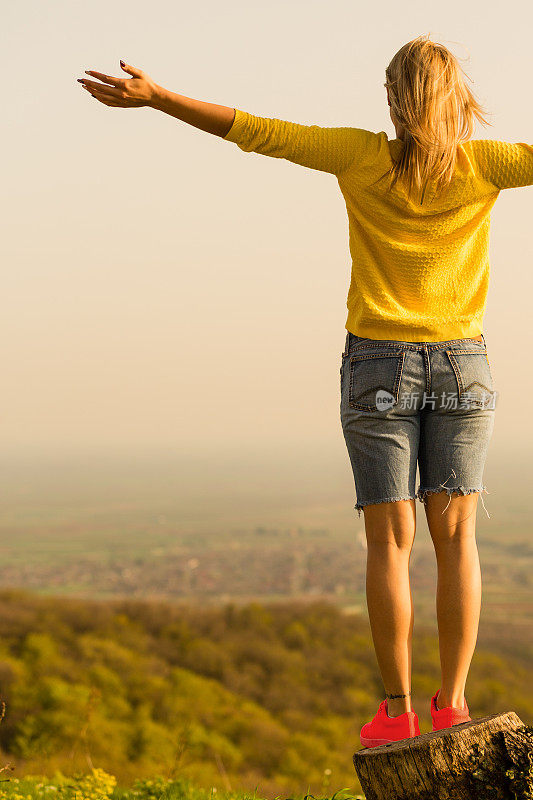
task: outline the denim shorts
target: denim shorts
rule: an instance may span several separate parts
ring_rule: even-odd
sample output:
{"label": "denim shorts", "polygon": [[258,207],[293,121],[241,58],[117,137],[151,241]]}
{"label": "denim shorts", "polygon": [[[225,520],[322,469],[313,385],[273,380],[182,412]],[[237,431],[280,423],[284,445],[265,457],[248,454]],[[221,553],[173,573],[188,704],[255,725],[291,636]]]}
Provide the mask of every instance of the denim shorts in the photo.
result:
{"label": "denim shorts", "polygon": [[[483,484],[483,471],[494,424],[496,394],[484,340],[460,339],[432,342],[417,342],[363,338],[348,331],[340,371],[341,395],[340,411],[342,427],[354,476],[356,499],[355,509],[360,516],[362,507],[371,504],[419,498],[424,503],[428,493],[445,491],[451,497],[453,491],[462,494],[488,491]],[[417,465],[421,482],[415,492]]]}

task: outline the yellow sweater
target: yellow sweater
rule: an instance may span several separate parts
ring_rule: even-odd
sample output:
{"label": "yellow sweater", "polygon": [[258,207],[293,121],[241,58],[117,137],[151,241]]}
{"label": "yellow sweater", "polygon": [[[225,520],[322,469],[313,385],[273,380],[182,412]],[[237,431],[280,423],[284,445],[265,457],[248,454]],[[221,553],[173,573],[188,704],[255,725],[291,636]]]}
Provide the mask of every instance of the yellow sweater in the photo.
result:
{"label": "yellow sweater", "polygon": [[233,125],[224,138],[237,144],[241,150],[288,160],[306,167],[334,174],[345,199],[349,225],[349,248],[352,262],[346,329],[361,337],[410,341],[436,341],[477,336],[482,330],[489,280],[489,237],[490,213],[501,189],[533,184],[533,145],[492,140],[469,140],[458,145],[455,172],[451,185],[436,197],[431,183],[422,206],[411,200],[401,180],[391,191],[386,173],[404,145],[400,139],[389,140],[385,132],[376,133],[355,127],[319,127],[260,117],[236,108]]}

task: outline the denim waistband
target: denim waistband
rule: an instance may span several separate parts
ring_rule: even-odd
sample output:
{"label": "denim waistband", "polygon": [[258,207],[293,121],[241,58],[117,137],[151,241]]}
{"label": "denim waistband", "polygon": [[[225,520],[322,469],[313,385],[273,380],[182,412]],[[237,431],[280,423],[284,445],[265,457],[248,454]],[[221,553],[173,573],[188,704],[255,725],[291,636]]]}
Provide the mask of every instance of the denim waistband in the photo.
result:
{"label": "denim waistband", "polygon": [[345,353],[349,352],[355,347],[359,345],[367,347],[400,347],[403,349],[433,351],[444,349],[451,345],[456,345],[473,346],[482,349],[486,349],[486,340],[482,333],[482,341],[470,338],[466,338],[438,341],[422,342],[418,342],[398,340],[383,340],[360,337],[347,330],[345,349]]}

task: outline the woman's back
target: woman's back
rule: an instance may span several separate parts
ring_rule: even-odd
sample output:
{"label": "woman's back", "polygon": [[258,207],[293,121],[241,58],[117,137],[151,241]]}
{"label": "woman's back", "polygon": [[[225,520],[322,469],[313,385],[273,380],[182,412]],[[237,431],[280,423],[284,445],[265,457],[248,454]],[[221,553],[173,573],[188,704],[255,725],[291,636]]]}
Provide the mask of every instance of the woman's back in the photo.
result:
{"label": "woman's back", "polygon": [[356,335],[379,339],[399,339],[409,341],[434,341],[475,336],[481,333],[489,278],[489,236],[490,212],[501,189],[533,184],[533,145],[492,140],[469,140],[458,145],[452,179],[444,189],[437,190],[436,181],[429,181],[422,204],[412,198],[403,181],[391,185],[389,177],[391,167],[400,156],[404,145],[400,139],[389,140],[385,132],[376,133],[360,128],[325,128],[260,117],[236,108],[234,123],[224,138],[237,144],[241,150],[286,159],[303,166],[335,174],[345,200],[349,223],[349,243],[352,265],[346,328]]}
{"label": "woman's back", "polygon": [[489,282],[489,239],[490,213],[501,189],[533,184],[533,146],[486,140],[472,140],[458,145],[454,173],[448,187],[438,190],[430,180],[423,204],[411,198],[404,184],[399,182],[390,188],[388,174],[393,161],[398,158],[403,145],[400,139],[391,140],[383,133],[366,137],[367,155],[338,176],[339,185],[345,199],[349,221],[349,242],[352,259],[352,279],[347,303],[348,309],[347,329],[361,336],[419,341],[434,341],[475,336],[483,331],[483,318]]}

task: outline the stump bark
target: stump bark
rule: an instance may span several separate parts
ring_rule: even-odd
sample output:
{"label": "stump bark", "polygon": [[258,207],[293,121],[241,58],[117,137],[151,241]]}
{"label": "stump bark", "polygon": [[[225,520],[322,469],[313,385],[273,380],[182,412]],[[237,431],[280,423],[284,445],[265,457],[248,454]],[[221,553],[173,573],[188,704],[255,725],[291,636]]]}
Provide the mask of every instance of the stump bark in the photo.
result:
{"label": "stump bark", "polygon": [[440,731],[422,734],[417,737],[374,748],[364,748],[354,753],[353,762],[367,800],[533,800],[533,727],[524,724],[513,711],[472,720]]}

